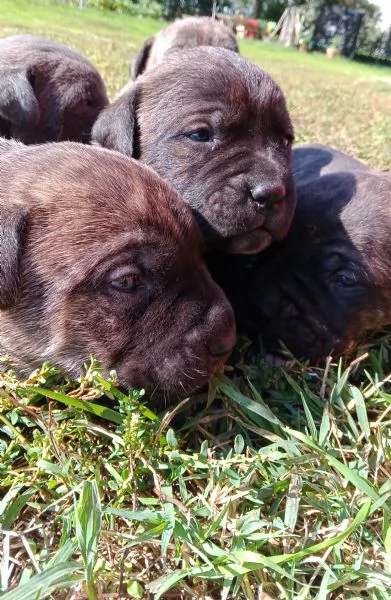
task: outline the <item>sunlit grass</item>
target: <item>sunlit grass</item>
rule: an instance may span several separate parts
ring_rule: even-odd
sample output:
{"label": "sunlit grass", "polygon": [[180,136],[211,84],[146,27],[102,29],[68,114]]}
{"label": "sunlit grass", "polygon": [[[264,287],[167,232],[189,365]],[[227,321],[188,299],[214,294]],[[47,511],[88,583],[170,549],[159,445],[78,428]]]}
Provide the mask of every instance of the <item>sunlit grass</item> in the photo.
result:
{"label": "sunlit grass", "polygon": [[[89,598],[101,597],[104,592],[132,589],[132,597],[143,598],[149,589],[158,598],[173,586],[179,599],[188,589],[199,596],[218,593],[216,597],[256,598],[259,588],[278,598],[386,598],[391,582],[388,574],[391,557],[389,521],[391,512],[390,431],[391,398],[388,371],[388,337],[381,346],[373,349],[365,359],[347,364],[329,364],[326,371],[297,364],[286,370],[269,367],[258,359],[249,365],[238,363],[235,371],[215,379],[207,397],[201,395],[157,418],[136,393],[129,398],[101,378],[94,365],[78,385],[60,380],[56,371],[46,367],[23,384],[10,375],[2,379],[1,441],[3,499],[0,505],[0,520],[3,531],[3,573],[9,573],[2,586],[31,577],[27,589],[47,576],[50,589],[89,580]],[[104,394],[111,409],[94,418]],[[58,393],[61,403],[45,402],[45,388],[49,398]],[[92,402],[92,414],[83,410],[84,401]]]}

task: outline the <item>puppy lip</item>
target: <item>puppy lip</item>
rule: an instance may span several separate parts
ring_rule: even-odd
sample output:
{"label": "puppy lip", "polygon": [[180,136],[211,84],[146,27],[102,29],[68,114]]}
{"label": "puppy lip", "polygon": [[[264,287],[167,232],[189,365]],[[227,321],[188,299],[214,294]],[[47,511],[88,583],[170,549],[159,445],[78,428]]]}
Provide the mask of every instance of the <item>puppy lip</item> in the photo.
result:
{"label": "puppy lip", "polygon": [[231,236],[225,239],[222,243],[224,250],[229,253],[238,254],[252,254],[260,252],[265,249],[273,243],[274,239],[271,233],[263,227],[259,227],[257,228],[235,236]]}
{"label": "puppy lip", "polygon": [[219,368],[223,367],[224,364],[226,360],[230,355],[234,349],[235,345],[234,345],[229,348],[229,349],[225,350],[220,353],[216,354],[210,354],[211,358],[215,363],[213,370],[219,369]]}

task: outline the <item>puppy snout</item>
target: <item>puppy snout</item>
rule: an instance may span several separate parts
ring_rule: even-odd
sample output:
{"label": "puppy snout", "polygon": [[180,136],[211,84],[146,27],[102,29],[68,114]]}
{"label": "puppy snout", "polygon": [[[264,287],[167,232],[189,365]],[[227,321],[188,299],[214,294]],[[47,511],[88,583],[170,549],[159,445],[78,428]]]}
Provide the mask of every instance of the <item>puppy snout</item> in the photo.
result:
{"label": "puppy snout", "polygon": [[210,310],[208,320],[210,324],[209,335],[206,343],[207,349],[211,357],[215,359],[225,359],[233,349],[236,342],[236,330],[234,314],[231,306],[224,296],[224,301],[218,304]]}
{"label": "puppy snout", "polygon": [[282,184],[274,186],[269,186],[261,184],[254,187],[249,191],[253,200],[256,203],[257,207],[263,210],[268,210],[276,208],[286,197],[286,187]]}
{"label": "puppy snout", "polygon": [[210,340],[207,347],[210,355],[214,358],[223,358],[229,354],[232,351],[236,341],[236,335],[234,331],[225,331]]}

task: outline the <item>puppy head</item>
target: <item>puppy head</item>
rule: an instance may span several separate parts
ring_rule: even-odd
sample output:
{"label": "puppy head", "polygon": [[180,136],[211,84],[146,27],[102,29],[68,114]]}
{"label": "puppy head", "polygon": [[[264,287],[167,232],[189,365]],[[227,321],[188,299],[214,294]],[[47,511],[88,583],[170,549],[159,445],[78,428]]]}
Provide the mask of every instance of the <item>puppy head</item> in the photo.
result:
{"label": "puppy head", "polygon": [[71,140],[85,142],[89,141],[92,126],[99,112],[107,105],[108,101],[104,83],[95,68],[83,57],[75,51],[63,45],[36,36],[24,35],[0,40],[0,135],[17,138],[27,144],[50,141]]}
{"label": "puppy head", "polygon": [[121,385],[177,396],[183,395],[204,384],[229,353],[235,341],[233,313],[223,293],[211,279],[201,259],[199,238],[189,210],[170,187],[149,169],[116,153],[74,144],[57,144],[23,148],[0,155],[0,164],[6,175],[0,186],[2,225],[8,262],[1,274],[0,348],[3,354],[8,354],[26,373],[46,360],[57,365],[72,376],[80,374],[83,364],[92,354],[101,362],[106,372],[116,369]]}
{"label": "puppy head", "polygon": [[175,52],[199,46],[212,46],[225,48],[235,52],[239,52],[235,36],[231,30],[220,22],[208,17],[189,17],[174,22],[155,36],[148,38],[145,42],[143,46],[134,57],[130,66],[130,73],[133,80],[147,70],[149,70],[165,60],[168,55]]}
{"label": "puppy head", "polygon": [[134,156],[153,168],[174,186],[192,209],[204,239],[209,244],[221,244],[225,250],[235,253],[247,253],[259,251],[286,235],[294,212],[295,193],[291,164],[292,127],[281,90],[268,74],[238,54],[219,48],[199,47],[170,56],[165,62],[141,77],[132,85],[128,86],[114,103],[103,111],[94,126],[92,138],[100,144]]}
{"label": "puppy head", "polygon": [[391,233],[391,174],[359,170],[329,173],[298,185],[298,203],[291,229],[285,239],[259,255],[252,264],[225,265],[225,272],[216,276],[234,304],[240,330],[260,333],[267,349],[277,352],[281,349],[280,341],[299,358],[317,359],[328,355],[345,353],[353,349],[365,333],[391,323],[390,279],[391,267],[391,254],[389,244]]}

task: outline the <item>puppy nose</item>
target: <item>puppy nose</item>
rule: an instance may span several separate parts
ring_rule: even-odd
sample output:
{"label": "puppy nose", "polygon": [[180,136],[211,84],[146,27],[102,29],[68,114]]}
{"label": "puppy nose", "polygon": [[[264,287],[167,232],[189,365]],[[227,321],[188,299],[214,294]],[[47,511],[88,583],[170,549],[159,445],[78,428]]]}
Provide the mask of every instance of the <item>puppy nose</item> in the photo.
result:
{"label": "puppy nose", "polygon": [[286,196],[286,191],[285,186],[281,184],[282,185],[266,187],[265,185],[260,185],[253,188],[250,191],[252,198],[259,208],[264,209],[270,209],[276,207]]}
{"label": "puppy nose", "polygon": [[208,343],[208,350],[210,354],[213,358],[221,358],[229,354],[233,349],[236,342],[236,333],[234,328],[227,330],[223,333],[212,340]]}

